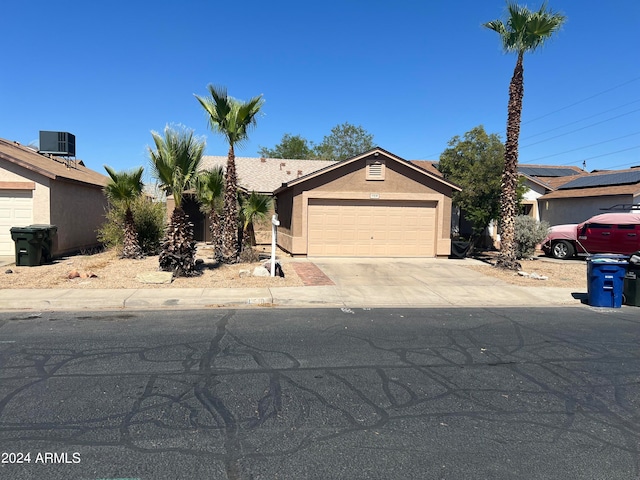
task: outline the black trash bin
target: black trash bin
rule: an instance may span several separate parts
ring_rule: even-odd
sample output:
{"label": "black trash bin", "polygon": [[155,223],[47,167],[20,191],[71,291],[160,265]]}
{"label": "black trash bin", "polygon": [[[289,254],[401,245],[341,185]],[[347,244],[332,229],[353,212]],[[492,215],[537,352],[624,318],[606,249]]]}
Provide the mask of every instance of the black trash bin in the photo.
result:
{"label": "black trash bin", "polygon": [[636,252],[631,255],[624,280],[624,284],[623,291],[626,305],[636,306],[640,306],[640,252]]}
{"label": "black trash bin", "polygon": [[58,227],[56,225],[44,224],[34,224],[27,227],[30,228],[40,229],[44,232],[44,236],[42,244],[42,263],[46,263],[51,261],[53,257],[53,248],[54,238],[57,232]]}
{"label": "black trash bin", "polygon": [[16,266],[37,266],[41,264],[42,259],[43,243],[45,235],[45,231],[41,228],[23,227],[12,227],[10,230],[12,238],[15,243],[15,260]]}

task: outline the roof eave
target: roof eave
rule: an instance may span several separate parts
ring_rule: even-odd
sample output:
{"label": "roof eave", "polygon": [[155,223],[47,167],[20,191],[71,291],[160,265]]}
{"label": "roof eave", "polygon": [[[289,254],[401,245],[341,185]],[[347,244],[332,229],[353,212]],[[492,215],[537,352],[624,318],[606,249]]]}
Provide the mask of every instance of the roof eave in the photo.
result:
{"label": "roof eave", "polygon": [[289,182],[284,183],[272,193],[275,195],[297,184],[308,180],[333,170],[357,161],[376,153],[380,153],[394,160],[407,166],[417,172],[427,176],[430,178],[448,186],[454,190],[461,191],[462,188],[444,179],[433,174],[425,169],[412,164],[412,163],[379,147],[376,147],[359,155],[340,161],[304,176],[300,177]]}

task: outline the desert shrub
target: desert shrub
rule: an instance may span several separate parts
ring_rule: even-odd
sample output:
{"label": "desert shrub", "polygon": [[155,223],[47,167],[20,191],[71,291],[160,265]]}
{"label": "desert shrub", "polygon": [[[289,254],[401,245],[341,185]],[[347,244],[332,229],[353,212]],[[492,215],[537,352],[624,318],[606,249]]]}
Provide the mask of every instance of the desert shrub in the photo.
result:
{"label": "desert shrub", "polygon": [[[166,214],[164,204],[150,201],[144,197],[140,197],[132,202],[131,207],[141,249],[145,255],[154,255],[159,253],[161,241],[164,235]],[[98,231],[98,240],[108,248],[121,249],[123,244],[125,208],[123,204],[111,204],[106,213],[106,221]]]}
{"label": "desert shrub", "polygon": [[535,253],[535,248],[547,235],[550,225],[546,222],[539,222],[535,219],[526,215],[518,215],[515,220],[515,230],[516,254],[518,259],[527,258],[531,258]]}

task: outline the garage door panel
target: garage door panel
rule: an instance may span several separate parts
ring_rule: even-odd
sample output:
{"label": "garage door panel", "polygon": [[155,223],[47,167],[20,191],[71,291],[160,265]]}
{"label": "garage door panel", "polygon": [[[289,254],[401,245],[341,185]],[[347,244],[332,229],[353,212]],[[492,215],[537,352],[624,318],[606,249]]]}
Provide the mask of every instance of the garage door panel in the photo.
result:
{"label": "garage door panel", "polygon": [[322,256],[435,256],[436,210],[436,202],[361,201],[311,199],[308,208],[308,254]]}
{"label": "garage door panel", "polygon": [[33,206],[32,191],[7,190],[5,191],[0,191],[0,256],[15,256],[15,246],[11,237],[10,228],[16,226],[26,226],[33,223]]}

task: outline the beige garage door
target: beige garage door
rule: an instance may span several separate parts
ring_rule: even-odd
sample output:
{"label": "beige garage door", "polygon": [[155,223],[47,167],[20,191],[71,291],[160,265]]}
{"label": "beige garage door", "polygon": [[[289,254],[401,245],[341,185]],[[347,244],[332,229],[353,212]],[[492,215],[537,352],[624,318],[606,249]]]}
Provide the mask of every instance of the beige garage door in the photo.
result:
{"label": "beige garage door", "polygon": [[4,191],[0,190],[0,256],[15,256],[15,246],[11,237],[10,228],[16,226],[26,226],[33,223],[33,208],[32,191],[8,190]]}
{"label": "beige garage door", "polygon": [[319,256],[430,257],[435,256],[436,212],[436,202],[382,201],[360,201],[317,199],[310,199],[308,209],[308,256]]}

